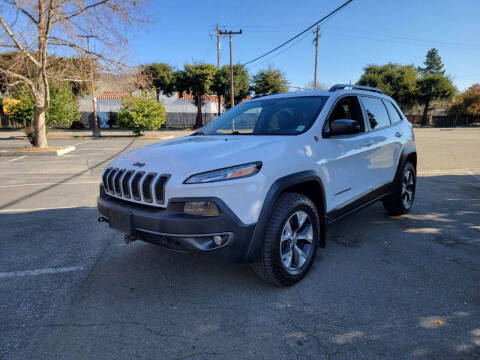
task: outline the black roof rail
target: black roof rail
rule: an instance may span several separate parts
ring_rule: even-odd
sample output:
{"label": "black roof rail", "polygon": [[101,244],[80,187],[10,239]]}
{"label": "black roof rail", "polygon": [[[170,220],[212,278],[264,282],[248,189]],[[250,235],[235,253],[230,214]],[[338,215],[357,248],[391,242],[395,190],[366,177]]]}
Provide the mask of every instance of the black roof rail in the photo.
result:
{"label": "black roof rail", "polygon": [[278,94],[276,93],[263,93],[261,94],[256,94],[256,95],[251,98],[253,99],[259,98],[263,97]]}
{"label": "black roof rail", "polygon": [[383,93],[380,89],[372,87],[356,85],[346,84],[337,84],[332,86],[329,90],[331,92],[344,89],[349,88],[353,90],[358,90],[369,91],[377,93],[384,94]]}

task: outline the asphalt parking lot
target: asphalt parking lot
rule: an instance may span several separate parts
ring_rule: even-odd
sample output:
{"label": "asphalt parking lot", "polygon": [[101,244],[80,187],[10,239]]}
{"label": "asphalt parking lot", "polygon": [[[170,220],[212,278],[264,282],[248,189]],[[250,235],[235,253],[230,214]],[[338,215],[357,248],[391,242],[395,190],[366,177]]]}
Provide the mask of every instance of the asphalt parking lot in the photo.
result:
{"label": "asphalt parking lot", "polygon": [[[215,263],[200,256],[176,254],[139,241],[125,246],[122,235],[97,222],[96,200],[102,169],[118,154],[157,141],[152,139],[50,140],[50,146],[75,144],[77,151],[61,157],[30,156],[0,158],[0,359],[391,359],[480,359],[480,129],[416,129],[419,172],[416,201],[411,214],[400,217],[386,217],[381,204],[376,204],[342,220],[329,229],[326,249],[321,249],[310,273],[302,282],[292,288],[276,288],[257,279],[249,266]],[[0,149],[24,145],[24,140],[0,140]]]}

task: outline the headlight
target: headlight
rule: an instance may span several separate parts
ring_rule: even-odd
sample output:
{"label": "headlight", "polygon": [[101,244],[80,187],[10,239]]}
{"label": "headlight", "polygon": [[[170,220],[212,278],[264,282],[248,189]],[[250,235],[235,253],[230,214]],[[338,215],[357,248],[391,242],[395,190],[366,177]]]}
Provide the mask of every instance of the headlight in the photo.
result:
{"label": "headlight", "polygon": [[251,162],[253,163],[244,164],[240,165],[216,170],[202,173],[194,175],[185,180],[184,184],[195,184],[213,182],[235,179],[247,177],[255,175],[261,169],[262,163],[260,162]]}
{"label": "headlight", "polygon": [[192,215],[203,216],[219,216],[219,211],[215,203],[208,201],[194,201],[190,202],[184,202],[184,213]]}

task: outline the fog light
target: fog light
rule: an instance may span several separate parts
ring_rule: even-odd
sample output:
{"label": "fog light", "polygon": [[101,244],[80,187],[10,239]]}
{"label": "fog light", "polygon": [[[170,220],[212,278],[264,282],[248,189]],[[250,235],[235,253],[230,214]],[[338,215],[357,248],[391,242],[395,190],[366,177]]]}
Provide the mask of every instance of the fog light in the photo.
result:
{"label": "fog light", "polygon": [[208,201],[198,201],[194,202],[185,202],[184,207],[184,213],[193,215],[202,216],[219,216],[219,211],[215,203]]}
{"label": "fog light", "polygon": [[214,237],[213,235],[213,240],[216,245],[218,246],[222,245],[223,241],[223,237],[219,235],[215,235]]}

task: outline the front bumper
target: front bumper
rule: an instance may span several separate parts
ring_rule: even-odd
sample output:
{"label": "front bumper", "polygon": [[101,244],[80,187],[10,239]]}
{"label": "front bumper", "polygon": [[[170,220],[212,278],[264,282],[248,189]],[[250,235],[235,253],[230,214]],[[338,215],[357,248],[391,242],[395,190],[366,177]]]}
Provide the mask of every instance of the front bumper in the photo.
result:
{"label": "front bumper", "polygon": [[[157,244],[168,249],[180,252],[192,252],[207,253],[214,257],[227,262],[241,262],[247,252],[256,225],[244,225],[224,202],[217,198],[178,198],[170,199],[167,208],[160,208],[133,203],[107,196],[101,187],[97,205],[98,211],[108,222],[111,228],[122,231],[131,239],[138,239]],[[216,204],[220,212],[220,216],[210,217],[194,216],[181,212],[182,204],[187,201],[211,201]],[[223,240],[222,245],[216,245],[213,240],[213,236],[221,236]]]}

